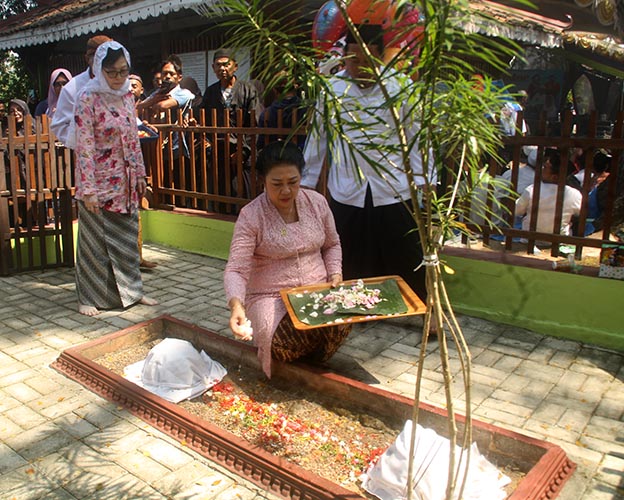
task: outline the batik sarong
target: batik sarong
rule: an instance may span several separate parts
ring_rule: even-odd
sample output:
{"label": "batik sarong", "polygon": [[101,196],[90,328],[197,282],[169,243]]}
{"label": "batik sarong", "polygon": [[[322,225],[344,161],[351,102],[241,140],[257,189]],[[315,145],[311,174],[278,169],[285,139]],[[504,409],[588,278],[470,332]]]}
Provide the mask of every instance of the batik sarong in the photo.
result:
{"label": "batik sarong", "polygon": [[323,362],[329,359],[334,355],[350,333],[353,325],[345,324],[302,330],[297,330],[287,314],[280,322],[273,336],[271,346],[271,352],[274,359],[284,362],[291,362],[297,359],[303,358],[308,361],[315,362]]}
{"label": "batik sarong", "polygon": [[79,303],[101,309],[110,309],[129,306],[139,301],[143,296],[143,286],[139,266],[138,239],[138,211],[128,215],[101,210],[98,215],[88,211],[83,203],[78,201],[79,221],[76,266],[76,286]]}

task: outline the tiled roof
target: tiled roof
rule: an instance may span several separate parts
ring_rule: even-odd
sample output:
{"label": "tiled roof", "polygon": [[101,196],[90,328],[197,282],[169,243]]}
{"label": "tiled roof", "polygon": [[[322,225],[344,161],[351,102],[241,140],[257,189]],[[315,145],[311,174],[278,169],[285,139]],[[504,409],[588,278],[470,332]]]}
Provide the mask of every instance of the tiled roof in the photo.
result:
{"label": "tiled roof", "polygon": [[531,11],[523,10],[487,0],[471,0],[471,8],[476,12],[485,16],[475,16],[462,25],[469,31],[481,32],[493,36],[499,36],[530,44],[548,47],[561,47],[563,43],[561,39],[561,33],[572,24],[570,18],[563,21],[543,16]]}
{"label": "tiled roof", "polygon": [[548,47],[570,47],[583,50],[616,61],[624,61],[624,41],[614,34],[608,34],[574,30],[574,19],[566,13],[565,8],[561,12],[561,17],[567,18],[565,21],[543,16],[535,12],[512,7],[488,0],[471,0],[472,7],[479,12],[483,12],[490,16],[491,21],[485,21],[481,19],[471,20],[465,24],[466,29],[477,31],[493,36],[500,36],[527,43]]}
{"label": "tiled roof", "polygon": [[49,27],[54,24],[58,24],[70,21],[76,18],[89,16],[110,11],[120,6],[133,3],[135,0],[111,0],[107,1],[87,0],[59,0],[47,3],[21,14],[9,17],[9,18],[0,22],[0,33],[4,36],[15,32],[33,29],[39,27]]}
{"label": "tiled roof", "polygon": [[[110,28],[177,11],[183,8],[197,8],[201,4],[209,3],[213,0],[53,0],[25,13],[0,21],[0,49],[10,49],[47,43],[105,30]],[[572,19],[559,20],[541,15],[533,11],[523,10],[489,0],[471,0],[471,6],[478,12],[488,13],[491,21],[485,21],[479,16],[468,19],[464,25],[466,29],[485,33],[489,35],[507,37],[519,42],[549,47],[559,47],[572,46],[619,61],[624,61],[624,42],[618,38],[598,33],[572,31]],[[594,0],[569,0],[580,5]]]}
{"label": "tiled roof", "polygon": [[105,1],[89,0],[58,0],[45,4],[19,15],[13,16],[0,22],[0,49],[8,49],[47,43],[105,30],[110,28],[177,11],[183,8],[192,8],[204,1],[198,0],[109,0]]}

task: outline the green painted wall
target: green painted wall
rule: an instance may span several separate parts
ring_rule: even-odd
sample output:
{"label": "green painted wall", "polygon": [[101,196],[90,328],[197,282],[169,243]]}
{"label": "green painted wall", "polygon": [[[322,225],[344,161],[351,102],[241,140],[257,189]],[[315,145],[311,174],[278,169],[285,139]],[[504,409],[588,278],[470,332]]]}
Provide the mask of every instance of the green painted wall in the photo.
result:
{"label": "green painted wall", "polygon": [[[37,267],[41,265],[40,252],[40,241],[39,237],[33,237],[31,241],[26,238],[21,238],[18,245],[16,241],[12,239],[10,242],[14,263],[17,259],[18,251],[24,264],[30,264],[30,256],[32,252],[32,266]],[[63,242],[61,235],[48,235],[45,237],[46,261],[47,264],[56,264],[57,254],[57,243],[62,256]],[[74,252],[76,247],[77,233],[77,223],[74,223],[73,233],[74,245]]]}
{"label": "green painted wall", "polygon": [[449,296],[456,310],[463,313],[525,328],[544,334],[561,337],[624,351],[624,282],[615,280],[487,262],[459,257],[445,256],[445,261],[457,272],[453,275],[445,275]]}
{"label": "green painted wall", "polygon": [[200,254],[227,260],[233,228],[232,222],[213,219],[206,217],[163,211],[150,211],[141,211],[141,221],[144,241],[156,243]]}
{"label": "green painted wall", "polygon": [[[525,328],[541,333],[624,351],[624,281],[619,281],[495,263],[461,257],[445,256],[445,261],[456,271],[454,275],[444,275],[448,292],[456,311],[470,315]],[[144,241],[152,242],[222,259],[227,259],[234,223],[204,217],[156,211],[143,211],[142,216]]]}

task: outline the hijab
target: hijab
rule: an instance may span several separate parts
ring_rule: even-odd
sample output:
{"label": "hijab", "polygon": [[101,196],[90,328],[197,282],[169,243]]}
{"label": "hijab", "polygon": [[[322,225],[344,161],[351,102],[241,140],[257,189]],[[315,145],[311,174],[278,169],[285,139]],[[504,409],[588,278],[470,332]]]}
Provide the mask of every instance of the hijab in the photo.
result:
{"label": "hijab", "polygon": [[14,104],[18,106],[22,109],[24,117],[28,115],[31,115],[30,110],[26,102],[20,99],[14,98],[16,99],[11,99],[9,102],[9,108],[11,104]]}
{"label": "hijab", "polygon": [[130,92],[130,82],[127,77],[121,88],[116,90],[111,88],[106,80],[102,67],[102,63],[107,54],[109,49],[116,50],[121,49],[129,67],[131,63],[130,57],[128,51],[119,43],[115,41],[109,41],[98,46],[95,53],[92,68],[94,76],[86,85],[85,90],[100,93],[104,93],[118,96],[122,96]]}
{"label": "hijab", "polygon": [[[21,109],[23,113],[24,119],[31,114],[30,110],[26,102],[20,99],[15,98],[9,101],[9,106],[6,111],[10,114],[10,108],[11,104],[17,105]],[[16,129],[19,131],[23,129],[24,125],[24,121],[20,122],[16,122]]]}
{"label": "hijab", "polygon": [[56,68],[51,74],[47,99],[47,108],[46,113],[51,120],[56,109],[57,103],[59,96],[55,91],[54,84],[60,75],[63,75],[69,82],[72,78],[72,75],[67,69],[63,68]]}

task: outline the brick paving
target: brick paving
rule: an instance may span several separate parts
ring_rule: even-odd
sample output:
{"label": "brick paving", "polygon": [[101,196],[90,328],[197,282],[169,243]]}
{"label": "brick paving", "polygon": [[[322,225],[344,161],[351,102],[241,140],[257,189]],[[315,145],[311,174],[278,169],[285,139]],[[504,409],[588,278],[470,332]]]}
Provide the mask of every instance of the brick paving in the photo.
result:
{"label": "brick paving", "polygon": [[[156,307],[136,306],[124,311],[110,311],[91,318],[76,313],[73,269],[60,269],[0,278],[0,498],[20,500],[51,499],[270,499],[275,497],[199,455],[120,408],[94,394],[48,367],[62,350],[166,313],[229,337],[228,314],[222,291],[223,261],[154,245],[144,246],[147,259],[159,261],[159,267],[143,276],[148,294],[161,302]],[[461,315],[459,319],[473,357],[472,408],[477,419],[560,445],[579,466],[559,497],[565,500],[624,498],[624,354],[542,335],[522,329]],[[330,363],[339,372],[394,392],[412,397],[420,338],[418,318],[360,324]],[[432,345],[426,358],[422,386],[422,400],[437,405],[445,405],[437,346]],[[455,392],[458,405],[463,399],[463,389]]]}

